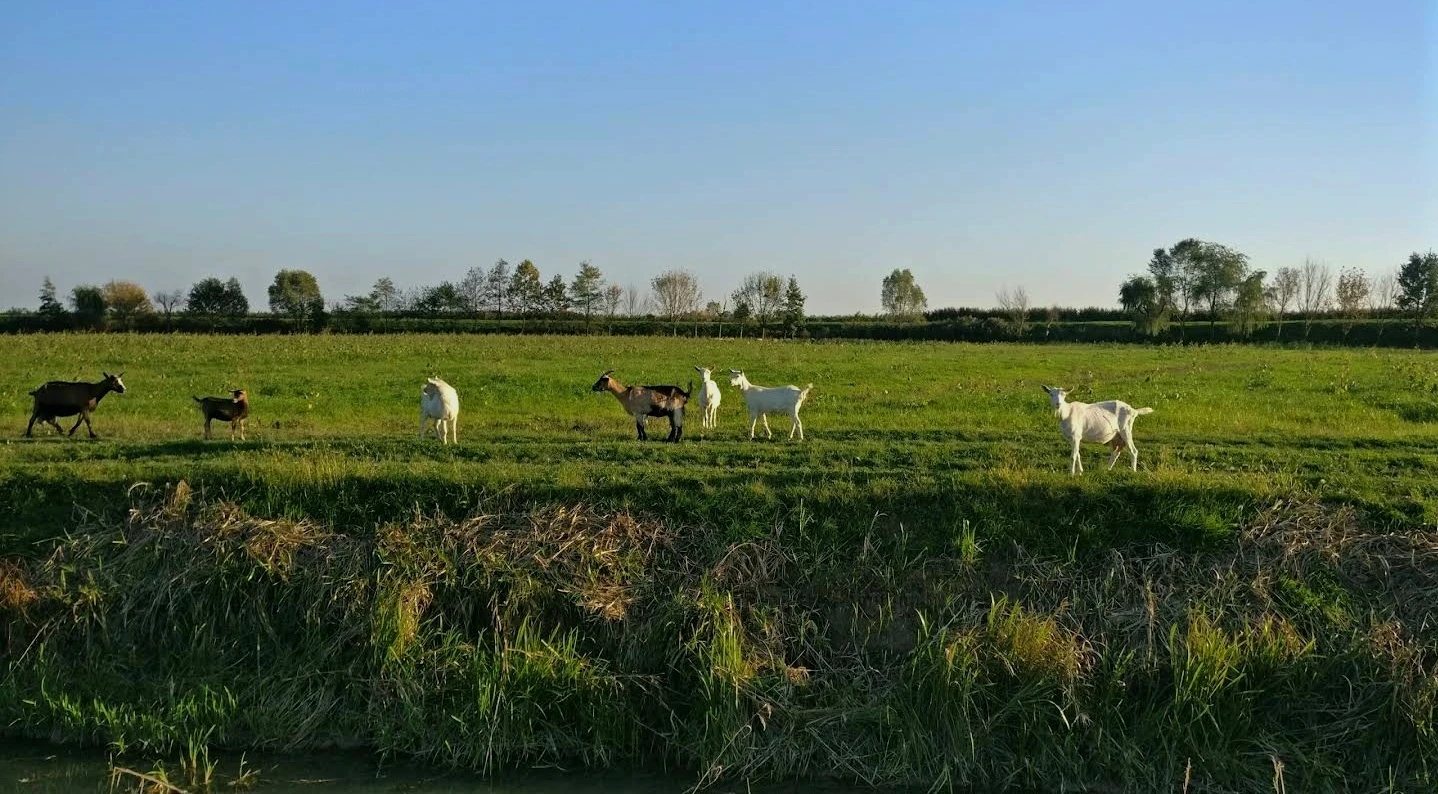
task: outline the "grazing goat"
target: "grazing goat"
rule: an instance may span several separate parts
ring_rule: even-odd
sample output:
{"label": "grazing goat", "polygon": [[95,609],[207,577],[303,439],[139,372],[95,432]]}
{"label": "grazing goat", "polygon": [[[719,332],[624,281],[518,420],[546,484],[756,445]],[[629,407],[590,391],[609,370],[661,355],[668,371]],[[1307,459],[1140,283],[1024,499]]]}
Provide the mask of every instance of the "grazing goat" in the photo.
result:
{"label": "grazing goat", "polygon": [[639,441],[647,440],[646,423],[648,417],[667,417],[670,423],[670,431],[665,440],[669,442],[678,442],[682,437],[685,410],[693,385],[691,380],[688,392],[674,385],[625,386],[612,376],[613,369],[602,374],[592,387],[593,392],[607,391],[614,395],[623,407],[634,419]]}
{"label": "grazing goat", "polygon": [[796,430],[800,441],[804,439],[802,422],[799,417],[799,410],[813,386],[811,382],[802,390],[793,385],[778,387],[760,387],[750,383],[742,370],[730,370],[730,384],[740,389],[743,394],[751,423],[750,438],[754,440],[756,424],[762,420],[768,438],[774,437],[767,421],[767,413],[785,413],[791,418],[792,424],[789,438],[793,440]]}
{"label": "grazing goat", "polygon": [[198,405],[204,419],[204,439],[211,439],[211,421],[216,420],[228,422],[230,426],[230,438],[234,438],[237,431],[241,440],[245,440],[245,421],[249,415],[249,406],[245,390],[233,390],[230,397],[191,397]]}
{"label": "grazing goat", "polygon": [[1148,407],[1136,409],[1122,401],[1112,400],[1089,404],[1067,401],[1068,390],[1044,385],[1043,390],[1049,395],[1055,416],[1059,417],[1061,434],[1071,442],[1071,475],[1082,475],[1081,444],[1085,441],[1109,445],[1113,449],[1108,463],[1111,470],[1123,450],[1128,449],[1133,470],[1137,471],[1138,452],[1132,437],[1134,421],[1139,416],[1152,413],[1153,409]]}
{"label": "grazing goat", "polygon": [[457,443],[457,420],[460,406],[457,392],[448,384],[439,378],[428,378],[421,391],[419,436],[423,439],[426,434],[429,424],[433,423],[434,432],[444,445],[453,442]]}
{"label": "grazing goat", "polygon": [[112,391],[122,395],[126,389],[121,379],[123,374],[102,373],[104,379],[98,383],[51,381],[28,393],[33,397],[32,414],[24,436],[31,437],[34,422],[50,423],[59,432],[63,432],[55,417],[79,416],[69,432],[72,437],[82,421],[85,425],[90,438],[96,437],[89,417],[104,396]]}
{"label": "grazing goat", "polygon": [[711,369],[696,366],[695,368],[701,375],[702,380],[698,396],[698,402],[701,413],[701,427],[709,429],[717,427],[717,411],[722,401],[722,396],[719,384],[712,379]]}

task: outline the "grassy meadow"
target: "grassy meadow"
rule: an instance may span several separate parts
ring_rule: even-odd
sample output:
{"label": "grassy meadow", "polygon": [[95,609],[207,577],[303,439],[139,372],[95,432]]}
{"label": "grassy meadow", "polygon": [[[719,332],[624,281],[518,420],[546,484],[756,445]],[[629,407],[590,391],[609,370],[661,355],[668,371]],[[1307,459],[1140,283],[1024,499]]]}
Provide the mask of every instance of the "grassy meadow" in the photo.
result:
{"label": "grassy meadow", "polygon": [[[0,409],[14,429],[0,446],[0,491],[15,507],[0,519],[7,538],[44,536],[46,523],[69,517],[75,504],[105,511],[135,482],[187,481],[266,514],[313,518],[356,530],[418,511],[460,515],[492,499],[595,501],[654,512],[681,523],[706,522],[764,530],[801,503],[825,522],[866,527],[871,519],[949,529],[966,518],[983,533],[1034,540],[1144,539],[1184,546],[1227,531],[1241,512],[1277,494],[1303,493],[1356,505],[1379,522],[1438,522],[1438,486],[1431,474],[1438,457],[1438,358],[1431,353],[1357,350],[1284,350],[1244,347],[1169,348],[857,343],[814,344],[648,338],[52,336],[0,338]],[[589,391],[599,372],[612,368],[623,382],[688,384],[693,364],[744,368],[757,384],[816,383],[803,412],[809,438],[802,444],[787,442],[787,420],[772,421],[776,439],[749,442],[741,396],[725,383],[719,428],[706,433],[691,416],[685,443],[674,447],[635,443],[632,426],[613,397]],[[1088,448],[1085,479],[1067,477],[1067,452],[1039,384],[1068,385],[1078,400],[1117,397],[1157,411],[1137,422],[1141,472],[1104,472],[1105,449]],[[98,379],[101,370],[124,371],[128,393],[107,396],[94,420],[100,440],[56,438],[48,427],[22,440],[31,389],[47,379]],[[450,449],[416,439],[418,388],[429,373],[446,378],[461,394],[460,444]],[[188,397],[247,388],[253,411],[248,442],[202,441],[198,413]]]}
{"label": "grassy meadow", "polygon": [[[362,746],[484,771],[537,764],[678,766],[703,782],[726,776],[802,777],[834,774],[867,782],[978,786],[1225,790],[1429,789],[1437,780],[1438,626],[1438,355],[1409,350],[792,342],[641,337],[37,335],[0,337],[0,410],[12,427],[0,445],[0,731],[192,756],[206,748]],[[816,384],[802,414],[808,440],[789,442],[787,420],[770,420],[776,438],[749,441],[741,396],[724,381],[719,428],[705,432],[693,412],[682,444],[639,443],[616,400],[589,387],[608,368],[624,383],[689,383],[695,365],[742,368],[759,385]],[[1068,386],[1077,400],[1119,399],[1156,410],[1136,423],[1141,471],[1105,470],[1106,449],[1088,447],[1085,476],[1073,479],[1043,383]],[[98,379],[101,370],[123,371],[128,393],[106,397],[93,421],[100,438],[22,437],[33,387],[49,379]],[[428,374],[443,377],[461,394],[458,446],[416,438],[418,389]],[[245,387],[253,404],[248,441],[204,440],[191,395],[219,394]]]}

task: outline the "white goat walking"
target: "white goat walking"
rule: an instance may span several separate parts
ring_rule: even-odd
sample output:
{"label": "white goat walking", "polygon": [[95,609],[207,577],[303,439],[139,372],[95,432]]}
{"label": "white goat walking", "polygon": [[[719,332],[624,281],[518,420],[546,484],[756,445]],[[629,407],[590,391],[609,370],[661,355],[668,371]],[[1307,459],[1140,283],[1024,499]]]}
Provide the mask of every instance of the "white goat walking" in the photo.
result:
{"label": "white goat walking", "polygon": [[1068,390],[1044,385],[1043,390],[1049,395],[1055,416],[1059,417],[1061,434],[1072,443],[1071,464],[1071,475],[1082,475],[1081,444],[1085,441],[1109,445],[1113,449],[1108,463],[1111,470],[1123,450],[1127,449],[1131,458],[1132,470],[1137,471],[1138,452],[1133,441],[1133,427],[1136,417],[1154,412],[1150,407],[1135,409],[1124,401],[1112,400],[1089,404],[1066,401]]}
{"label": "white goat walking", "polygon": [[459,410],[459,400],[456,392],[449,384],[437,378],[428,378],[421,391],[419,431],[420,438],[424,438],[431,422],[436,436],[446,445],[452,441],[457,442],[457,421]]}
{"label": "white goat walking", "polygon": [[740,389],[744,397],[751,424],[750,433],[751,440],[755,439],[755,429],[758,422],[762,420],[768,438],[774,437],[767,421],[767,413],[784,413],[789,415],[792,421],[789,438],[793,440],[796,430],[800,441],[804,440],[803,427],[799,417],[799,410],[814,384],[810,383],[802,390],[793,385],[778,387],[760,387],[750,383],[742,370],[732,369],[730,383]]}
{"label": "white goat walking", "polygon": [[701,387],[697,394],[699,407],[701,411],[701,427],[711,429],[717,427],[717,411],[722,401],[722,396],[719,384],[712,379],[711,369],[696,366],[695,370],[701,374],[702,380]]}

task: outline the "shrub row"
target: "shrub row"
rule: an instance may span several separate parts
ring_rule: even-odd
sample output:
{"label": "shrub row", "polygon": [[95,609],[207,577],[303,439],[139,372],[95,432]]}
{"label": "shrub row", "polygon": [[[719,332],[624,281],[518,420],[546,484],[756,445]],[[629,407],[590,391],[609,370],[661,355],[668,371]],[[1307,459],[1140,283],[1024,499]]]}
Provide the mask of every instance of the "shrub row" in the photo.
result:
{"label": "shrub row", "polygon": [[[1173,326],[1154,336],[1143,335],[1125,320],[1035,322],[1020,330],[1000,317],[965,315],[922,322],[901,322],[862,318],[811,318],[795,335],[801,338],[981,342],[1006,341],[1082,343],[1206,343],[1289,342],[1362,347],[1438,347],[1438,327],[1415,327],[1403,320],[1388,319],[1353,322],[1335,319],[1269,323],[1244,336],[1227,323],[1192,322]],[[583,320],[577,317],[489,318],[472,315],[362,314],[335,313],[310,321],[269,314],[223,317],[183,314],[167,318],[157,315],[107,319],[101,327],[86,328],[72,315],[0,314],[0,333],[32,333],[83,330],[148,333],[284,334],[318,332],[372,334],[435,333],[663,336],[673,335],[713,338],[789,335],[777,325],[764,330],[730,321],[694,320],[675,323],[652,317]]]}

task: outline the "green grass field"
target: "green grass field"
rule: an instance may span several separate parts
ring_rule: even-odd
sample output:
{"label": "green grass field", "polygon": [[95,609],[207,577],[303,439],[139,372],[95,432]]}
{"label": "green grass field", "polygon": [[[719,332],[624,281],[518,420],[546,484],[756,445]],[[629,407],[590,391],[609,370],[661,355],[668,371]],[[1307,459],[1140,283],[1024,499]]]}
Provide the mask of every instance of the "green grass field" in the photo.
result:
{"label": "green grass field", "polygon": [[[1278,494],[1300,493],[1359,506],[1377,522],[1432,523],[1438,519],[1438,358],[1431,353],[1238,347],[1170,348],[921,344],[806,344],[678,339],[479,337],[188,337],[95,335],[0,337],[0,410],[13,427],[0,448],[0,492],[16,507],[0,520],[8,538],[44,534],[45,522],[68,518],[75,503],[102,511],[134,482],[188,481],[268,514],[311,517],[359,529],[419,511],[458,514],[494,498],[596,501],[657,511],[668,519],[763,528],[802,502],[820,520],[942,525],[967,518],[986,534],[1027,538],[1144,538],[1183,545],[1223,531],[1241,512]],[[774,421],[775,440],[748,441],[741,396],[726,384],[719,428],[706,434],[692,416],[684,444],[638,444],[617,402],[588,388],[605,368],[627,382],[688,382],[692,364],[744,368],[758,384],[816,383],[804,415],[809,440],[791,444],[785,420]],[[1138,421],[1141,472],[1104,471],[1104,449],[1090,448],[1083,480],[1069,480],[1065,450],[1039,384],[1066,384],[1078,400],[1116,397],[1157,412]],[[94,419],[101,440],[57,438],[45,427],[34,441],[20,438],[29,411],[28,391],[47,379],[98,379],[101,370],[124,371],[129,393],[107,397]],[[448,449],[416,439],[418,387],[429,373],[446,378],[461,394],[460,445]],[[201,424],[189,396],[248,388],[254,412],[248,442],[201,441]],[[1144,509],[1126,515],[1129,499]]]}
{"label": "green grass field", "polygon": [[[351,743],[482,771],[535,764],[679,766],[698,775],[816,776],[990,788],[1083,785],[1204,790],[1269,790],[1281,774],[1295,790],[1426,790],[1435,782],[1438,633],[1438,356],[1423,352],[1276,348],[804,343],[658,338],[443,336],[244,337],[52,335],[0,338],[0,411],[11,425],[0,452],[0,590],[0,731],[172,753],[215,747],[302,748]],[[694,365],[743,368],[757,384],[816,384],[803,413],[808,439],[748,440],[741,396],[725,383],[719,429],[705,433],[691,415],[683,444],[639,443],[616,400],[589,387],[606,368],[626,383],[688,382]],[[1105,449],[1090,447],[1084,477],[1074,479],[1042,383],[1070,386],[1075,400],[1118,398],[1157,411],[1137,421],[1140,471],[1104,470]],[[123,371],[128,393],[106,397],[94,420],[101,439],[22,437],[32,388],[48,379],[97,379],[101,370]],[[446,378],[462,396],[458,446],[416,439],[418,389],[428,374]],[[247,388],[253,408],[249,441],[205,440],[191,396]]]}

